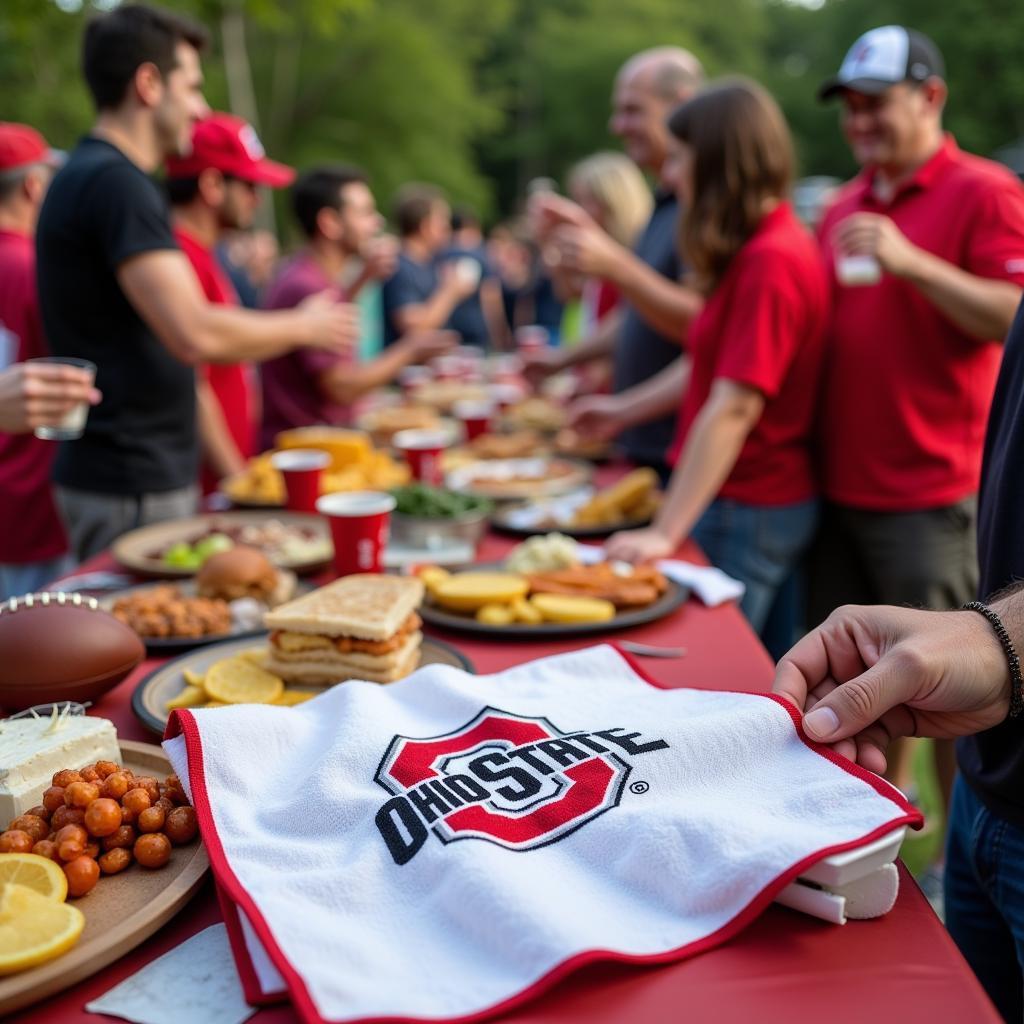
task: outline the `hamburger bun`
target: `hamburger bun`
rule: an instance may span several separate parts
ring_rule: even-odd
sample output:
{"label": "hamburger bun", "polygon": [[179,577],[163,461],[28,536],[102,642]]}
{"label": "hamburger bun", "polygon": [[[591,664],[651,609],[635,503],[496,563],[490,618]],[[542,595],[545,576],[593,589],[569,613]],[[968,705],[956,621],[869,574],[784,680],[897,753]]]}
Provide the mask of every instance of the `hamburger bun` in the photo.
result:
{"label": "hamburger bun", "polygon": [[238,545],[228,550],[211,556],[203,564],[196,576],[197,593],[202,597],[219,598],[229,602],[248,597],[267,604],[279,585],[279,573],[263,552],[253,547]]}

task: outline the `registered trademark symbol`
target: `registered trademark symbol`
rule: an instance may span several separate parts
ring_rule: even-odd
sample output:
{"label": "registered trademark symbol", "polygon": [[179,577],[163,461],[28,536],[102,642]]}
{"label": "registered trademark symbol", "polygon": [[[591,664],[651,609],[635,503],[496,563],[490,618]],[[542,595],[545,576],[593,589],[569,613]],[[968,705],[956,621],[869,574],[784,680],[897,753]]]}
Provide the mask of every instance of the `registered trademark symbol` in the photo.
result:
{"label": "registered trademark symbol", "polygon": [[649,789],[650,787],[648,783],[644,781],[638,781],[631,784],[629,788],[632,793],[639,795],[645,794]]}

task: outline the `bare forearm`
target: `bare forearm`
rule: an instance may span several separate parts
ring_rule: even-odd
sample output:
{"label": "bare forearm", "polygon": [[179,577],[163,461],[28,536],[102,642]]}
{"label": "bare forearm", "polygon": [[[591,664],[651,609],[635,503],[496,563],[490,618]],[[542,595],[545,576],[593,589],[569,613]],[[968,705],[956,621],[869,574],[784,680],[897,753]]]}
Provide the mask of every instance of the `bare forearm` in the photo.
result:
{"label": "bare forearm", "polygon": [[506,318],[500,283],[495,279],[488,279],[483,282],[480,289],[480,301],[488,331],[493,347],[499,351],[504,351],[509,349],[511,345],[511,336],[508,322]]}
{"label": "bare forearm", "polygon": [[199,379],[196,384],[198,429],[201,446],[204,458],[217,477],[221,478],[241,471],[245,465],[245,461],[231,434],[219,403],[212,389],[206,381]]}
{"label": "bare forearm", "polygon": [[208,304],[197,309],[194,341],[199,361],[214,363],[228,363],[244,361],[263,361],[286,353],[312,340],[308,319],[295,310],[255,311],[229,306]]}
{"label": "bare forearm", "polygon": [[333,401],[343,405],[351,404],[372,390],[392,382],[399,372],[413,361],[414,356],[411,347],[399,340],[384,350],[381,355],[365,363],[350,365],[341,365],[335,369],[327,372],[321,380],[321,386]]}
{"label": "bare forearm", "polygon": [[1022,289],[1014,283],[978,277],[930,253],[921,251],[906,278],[949,319],[964,331],[980,341],[1001,340],[1006,336],[1021,300]]}
{"label": "bare forearm", "polygon": [[673,473],[666,500],[657,516],[653,527],[676,544],[680,543],[691,531],[702,514],[718,493],[733,468],[752,425],[747,416],[733,413],[729,409],[706,404],[694,423]]}
{"label": "bare forearm", "polygon": [[395,314],[397,323],[402,333],[438,329],[444,326],[453,310],[460,300],[456,292],[442,285],[434,293],[428,301],[400,308]]}
{"label": "bare forearm", "polygon": [[664,277],[633,254],[623,250],[623,257],[616,261],[611,279],[622,294],[650,326],[671,339],[683,344],[689,325],[703,307],[704,299],[699,292]]}
{"label": "bare forearm", "polygon": [[1024,654],[1024,584],[1017,583],[996,595],[989,603],[1003,621],[1015,649],[1019,655]]}
{"label": "bare forearm", "polygon": [[568,368],[611,355],[622,324],[622,312],[617,310],[606,315],[599,323],[591,335],[577,344],[562,350],[561,368]]}
{"label": "bare forearm", "polygon": [[617,396],[621,411],[622,429],[649,422],[677,411],[684,393],[689,383],[692,362],[689,356],[682,355],[654,376]]}

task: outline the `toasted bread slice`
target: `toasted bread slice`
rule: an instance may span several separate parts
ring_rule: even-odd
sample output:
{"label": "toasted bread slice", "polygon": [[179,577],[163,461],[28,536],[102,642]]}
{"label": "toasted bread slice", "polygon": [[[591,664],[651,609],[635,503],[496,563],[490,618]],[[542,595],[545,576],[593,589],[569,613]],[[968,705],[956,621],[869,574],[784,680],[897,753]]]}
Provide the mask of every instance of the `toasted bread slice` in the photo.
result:
{"label": "toasted bread slice", "polygon": [[396,633],[404,621],[421,603],[424,593],[423,583],[417,578],[377,574],[358,574],[345,577],[274,609],[265,615],[264,622],[268,629],[328,636],[348,636],[368,640],[386,640]]}

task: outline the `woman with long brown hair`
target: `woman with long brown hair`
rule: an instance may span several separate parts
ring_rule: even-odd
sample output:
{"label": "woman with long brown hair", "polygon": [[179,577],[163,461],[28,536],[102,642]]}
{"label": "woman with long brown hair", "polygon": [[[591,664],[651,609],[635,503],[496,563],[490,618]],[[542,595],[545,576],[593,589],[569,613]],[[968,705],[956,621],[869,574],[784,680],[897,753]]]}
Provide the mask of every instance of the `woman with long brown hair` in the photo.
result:
{"label": "woman with long brown hair", "polygon": [[796,217],[788,200],[794,163],[790,133],[778,105],[762,87],[743,78],[717,82],[676,110],[668,120],[674,144],[672,175],[686,213],[681,228],[681,249],[707,302],[690,326],[686,346],[693,358],[670,460],[675,466],[664,505],[650,528],[613,535],[607,546],[610,557],[638,562],[669,556],[687,536],[692,536],[715,564],[747,585],[741,607],[756,630],[762,630],[776,595],[809,544],[815,526],[817,506],[809,443],[820,369],[828,298],[827,278],[817,244]]}

